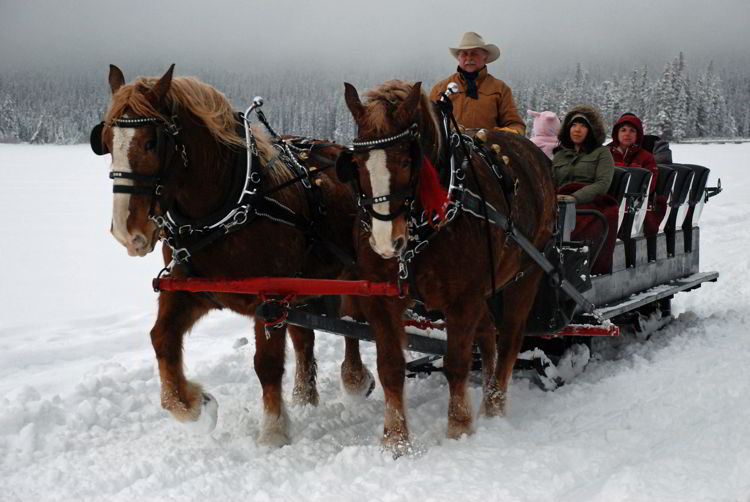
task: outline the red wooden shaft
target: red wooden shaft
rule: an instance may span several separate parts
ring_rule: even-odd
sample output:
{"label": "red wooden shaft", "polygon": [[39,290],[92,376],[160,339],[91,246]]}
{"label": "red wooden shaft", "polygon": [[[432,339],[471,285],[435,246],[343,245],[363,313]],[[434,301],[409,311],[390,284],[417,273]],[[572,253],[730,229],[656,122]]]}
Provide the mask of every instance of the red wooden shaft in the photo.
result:
{"label": "red wooden shaft", "polygon": [[259,277],[242,279],[166,278],[154,279],[154,290],[172,291],[213,292],[254,294],[277,295],[326,295],[389,296],[398,296],[401,292],[396,282],[381,283],[364,280],[357,281],[293,278]]}

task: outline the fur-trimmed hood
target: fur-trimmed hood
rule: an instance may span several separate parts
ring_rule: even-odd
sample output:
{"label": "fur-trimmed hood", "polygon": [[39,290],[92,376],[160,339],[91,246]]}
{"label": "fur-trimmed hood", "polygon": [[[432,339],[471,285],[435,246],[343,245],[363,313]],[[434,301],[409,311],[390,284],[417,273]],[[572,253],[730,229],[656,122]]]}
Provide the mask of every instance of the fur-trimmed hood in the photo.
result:
{"label": "fur-trimmed hood", "polygon": [[588,123],[591,125],[591,131],[594,140],[597,146],[602,145],[606,137],[604,124],[598,109],[592,106],[586,105],[577,105],[566,114],[559,132],[558,137],[562,145],[567,146],[571,143],[569,135],[569,131],[573,118],[577,115],[583,115]]}

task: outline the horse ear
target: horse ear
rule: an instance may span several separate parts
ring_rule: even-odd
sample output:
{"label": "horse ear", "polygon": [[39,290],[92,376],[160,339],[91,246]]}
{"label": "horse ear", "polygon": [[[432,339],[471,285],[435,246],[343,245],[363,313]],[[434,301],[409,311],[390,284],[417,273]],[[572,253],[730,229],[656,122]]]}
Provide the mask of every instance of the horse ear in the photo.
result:
{"label": "horse ear", "polygon": [[344,82],[345,90],[345,101],[356,122],[359,122],[360,118],[364,115],[364,108],[361,102],[356,89],[350,83]]}
{"label": "horse ear", "polygon": [[421,98],[421,82],[417,82],[412,87],[406,98],[401,104],[394,114],[394,118],[398,124],[406,124],[410,122],[419,103]]}
{"label": "horse ear", "polygon": [[110,88],[113,95],[125,82],[125,78],[121,70],[117,66],[110,64],[109,80]]}
{"label": "horse ear", "polygon": [[172,78],[175,65],[174,62],[166,72],[154,86],[153,86],[149,92],[150,97],[154,99],[157,105],[163,104],[171,85]]}
{"label": "horse ear", "polygon": [[343,183],[347,183],[351,181],[355,175],[356,167],[353,161],[353,156],[352,151],[347,149],[340,153],[336,160],[336,173],[339,180]]}

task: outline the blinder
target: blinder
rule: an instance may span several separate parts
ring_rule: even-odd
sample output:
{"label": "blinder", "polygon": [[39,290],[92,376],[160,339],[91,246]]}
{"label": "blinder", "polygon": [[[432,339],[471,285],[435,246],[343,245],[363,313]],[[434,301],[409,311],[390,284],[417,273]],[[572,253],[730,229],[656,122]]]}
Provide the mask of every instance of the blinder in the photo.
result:
{"label": "blinder", "polygon": [[356,175],[356,171],[357,167],[353,160],[353,152],[350,148],[341,152],[337,158],[335,166],[338,179],[343,183],[351,182]]}
{"label": "blinder", "polygon": [[97,155],[101,156],[109,153],[104,147],[102,139],[103,128],[105,123],[103,121],[98,124],[94,126],[90,134],[90,143],[92,151]]}

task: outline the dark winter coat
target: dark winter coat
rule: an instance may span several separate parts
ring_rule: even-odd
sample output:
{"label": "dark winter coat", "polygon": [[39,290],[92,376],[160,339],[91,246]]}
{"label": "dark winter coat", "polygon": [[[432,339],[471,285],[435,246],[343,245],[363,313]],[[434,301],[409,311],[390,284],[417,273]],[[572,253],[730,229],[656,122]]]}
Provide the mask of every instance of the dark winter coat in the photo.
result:
{"label": "dark winter coat", "polygon": [[[614,174],[614,165],[611,153],[608,148],[602,146],[605,136],[605,131],[603,123],[599,114],[595,108],[584,105],[579,105],[570,110],[566,115],[559,134],[561,148],[557,150],[552,160],[554,178],[557,188],[573,183],[585,185],[571,194],[576,198],[577,202],[584,204],[593,202],[598,195],[607,193]],[[588,151],[584,150],[576,151],[570,137],[569,133],[572,121],[576,115],[583,115],[590,126],[589,133],[591,140],[586,143],[593,147]]]}
{"label": "dark winter coat", "polygon": [[645,149],[651,152],[657,165],[660,164],[672,164],[672,153],[668,141],[664,140],[657,136],[653,135],[644,134],[641,146]]}
{"label": "dark winter coat", "polygon": [[440,97],[440,93],[445,92],[449,83],[454,82],[459,86],[458,94],[449,95],[453,105],[453,112],[457,122],[468,129],[479,128],[491,129],[508,128],[520,134],[525,134],[525,123],[521,118],[514,103],[510,87],[504,82],[488,74],[486,65],[480,72],[476,79],[478,90],[478,99],[471,98],[466,94],[467,84],[463,76],[457,72],[433,87],[430,96],[431,101],[437,101]]}

